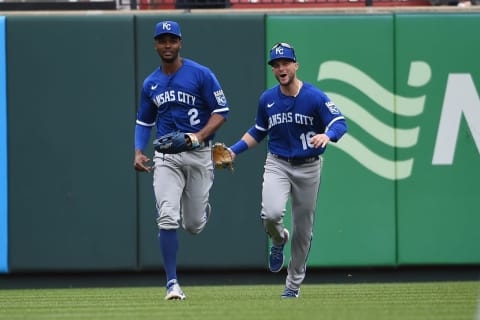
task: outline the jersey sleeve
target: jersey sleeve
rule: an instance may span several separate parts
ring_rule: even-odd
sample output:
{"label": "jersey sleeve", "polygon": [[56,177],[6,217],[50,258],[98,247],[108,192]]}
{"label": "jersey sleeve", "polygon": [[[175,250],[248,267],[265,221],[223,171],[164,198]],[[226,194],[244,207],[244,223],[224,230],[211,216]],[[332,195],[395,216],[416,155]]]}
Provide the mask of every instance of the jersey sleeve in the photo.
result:
{"label": "jersey sleeve", "polygon": [[216,113],[222,115],[225,119],[228,116],[229,108],[227,100],[218,80],[212,71],[207,68],[205,76],[205,81],[204,90],[203,94],[207,97],[207,103],[211,110],[211,113]]}
{"label": "jersey sleeve", "polygon": [[257,108],[257,112],[255,121],[255,125],[251,127],[248,131],[249,134],[258,142],[262,141],[268,134],[268,116],[265,111],[264,105],[265,105],[264,101],[265,101],[264,95],[262,95],[259,100]]}
{"label": "jersey sleeve", "polygon": [[147,127],[137,124],[136,123],[135,130],[135,136],[134,138],[135,150],[145,150],[146,147],[150,137],[151,131],[151,127]]}
{"label": "jersey sleeve", "polygon": [[144,85],[141,92],[139,108],[137,113],[136,124],[141,126],[152,127],[156,125],[157,109],[153,103],[148,95]]}
{"label": "jersey sleeve", "polygon": [[341,112],[335,104],[326,94],[322,93],[323,97],[323,101],[320,110],[321,115],[326,125],[324,133],[329,137],[332,142],[337,142],[347,131],[347,126],[345,118]]}
{"label": "jersey sleeve", "polygon": [[260,129],[260,128],[255,125],[254,124],[247,132],[258,142],[260,142],[267,136],[268,132]]}
{"label": "jersey sleeve", "polygon": [[153,104],[150,99],[146,92],[145,88],[146,88],[145,82],[141,93],[139,109],[138,109],[135,128],[135,134],[134,141],[136,150],[144,150],[149,140],[151,131],[155,125],[156,119],[156,109],[152,106]]}

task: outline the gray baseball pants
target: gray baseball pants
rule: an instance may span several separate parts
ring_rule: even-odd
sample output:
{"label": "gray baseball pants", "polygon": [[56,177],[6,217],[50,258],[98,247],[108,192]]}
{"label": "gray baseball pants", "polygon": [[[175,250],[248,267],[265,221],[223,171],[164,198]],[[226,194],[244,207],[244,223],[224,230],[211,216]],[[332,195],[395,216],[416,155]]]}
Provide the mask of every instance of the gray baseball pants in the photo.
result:
{"label": "gray baseball pants", "polygon": [[321,170],[323,161],[322,157],[317,161],[300,165],[294,166],[285,161],[268,154],[266,159],[263,180],[261,217],[266,231],[270,236],[273,243],[278,245],[283,243],[284,218],[287,202],[290,197],[291,205],[291,220],[290,243],[291,247],[290,258],[288,265],[288,274],[286,280],[286,286],[291,289],[298,290],[305,277],[306,271],[306,264],[311,244],[317,198],[320,184]]}

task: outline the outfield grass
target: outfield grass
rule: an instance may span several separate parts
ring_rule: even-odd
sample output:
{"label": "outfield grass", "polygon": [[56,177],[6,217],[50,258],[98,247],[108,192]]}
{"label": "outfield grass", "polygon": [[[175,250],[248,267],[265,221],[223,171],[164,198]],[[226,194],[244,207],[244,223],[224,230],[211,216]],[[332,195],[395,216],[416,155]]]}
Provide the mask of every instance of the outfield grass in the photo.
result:
{"label": "outfield grass", "polygon": [[104,320],[117,319],[166,319],[248,320],[281,319],[296,320],[306,319],[365,320],[405,320],[409,319],[428,320],[478,320],[480,282],[467,281],[461,282],[362,284],[303,284],[299,299],[279,299],[283,286],[279,285],[232,286],[187,286],[183,287],[188,299],[184,301],[164,301],[164,289],[148,287],[116,288],[61,289],[24,289],[0,290],[0,319],[100,319]]}

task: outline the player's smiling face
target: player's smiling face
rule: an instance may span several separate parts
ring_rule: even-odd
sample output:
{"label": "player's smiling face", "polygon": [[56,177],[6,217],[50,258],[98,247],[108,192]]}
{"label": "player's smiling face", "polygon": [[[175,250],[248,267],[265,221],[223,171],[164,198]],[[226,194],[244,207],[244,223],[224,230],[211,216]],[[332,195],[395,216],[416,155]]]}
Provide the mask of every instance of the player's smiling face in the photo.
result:
{"label": "player's smiling face", "polygon": [[272,62],[272,70],[276,79],[281,85],[286,86],[290,85],[293,81],[295,77],[296,72],[298,68],[298,63],[288,59],[278,59]]}
{"label": "player's smiling face", "polygon": [[161,58],[163,62],[172,62],[178,58],[181,47],[182,42],[180,38],[174,35],[170,34],[165,34],[158,36],[155,40],[155,48],[157,52]]}

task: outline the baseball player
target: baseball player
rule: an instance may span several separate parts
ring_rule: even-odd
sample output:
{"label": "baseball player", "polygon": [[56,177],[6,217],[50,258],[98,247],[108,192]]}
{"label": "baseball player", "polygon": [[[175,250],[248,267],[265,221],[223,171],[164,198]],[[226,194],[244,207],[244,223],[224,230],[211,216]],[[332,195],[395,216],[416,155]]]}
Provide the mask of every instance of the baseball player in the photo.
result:
{"label": "baseball player", "polygon": [[[269,270],[278,273],[284,265],[284,246],[291,236],[291,258],[288,264],[288,274],[286,278],[286,286],[282,294],[282,298],[297,298],[306,273],[306,263],[310,249],[317,197],[319,189],[322,164],[322,156],[329,142],[336,142],[347,132],[347,125],[344,117],[336,106],[325,93],[312,85],[298,79],[296,73],[299,67],[293,47],[286,43],[277,43],[271,48],[269,61],[274,75],[279,84],[265,91],[259,100],[255,125],[250,128],[239,141],[230,147],[233,157],[256,145],[268,135],[268,152],[264,168],[261,217],[264,227],[272,242],[269,255]],[[283,222],[287,201],[291,197],[291,208],[292,234],[285,228]]]}
{"label": "baseball player", "polygon": [[[153,183],[158,217],[156,221],[159,229],[159,240],[166,276],[166,300],[178,299],[183,301],[186,297],[179,284],[176,273],[177,269],[176,261],[178,249],[177,229],[181,226],[190,233],[195,235],[203,230],[210,215],[209,192],[212,186],[214,176],[211,155],[211,143],[217,129],[226,121],[229,109],[224,93],[216,77],[210,69],[191,60],[181,57],[182,36],[179,24],[173,21],[162,21],[156,25],[154,35],[154,45],[162,63],[144,81],[141,93],[135,128],[135,149],[134,168],[138,171],[153,172]],[[190,151],[173,154],[154,152],[154,168],[147,165],[150,160],[144,153],[152,127],[156,127],[156,138],[177,131],[193,134],[196,146]]]}

